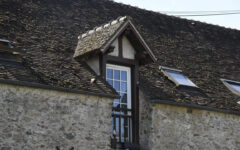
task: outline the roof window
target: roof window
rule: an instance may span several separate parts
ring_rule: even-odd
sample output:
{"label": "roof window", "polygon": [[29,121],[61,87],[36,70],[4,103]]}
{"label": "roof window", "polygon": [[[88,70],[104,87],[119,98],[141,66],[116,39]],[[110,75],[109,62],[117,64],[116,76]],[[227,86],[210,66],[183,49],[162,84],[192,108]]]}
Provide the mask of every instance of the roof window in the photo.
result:
{"label": "roof window", "polygon": [[12,44],[7,40],[4,39],[0,39],[0,46],[9,47],[10,48],[14,48]]}
{"label": "roof window", "polygon": [[229,80],[225,79],[221,79],[221,80],[227,88],[235,94],[240,96],[240,82]]}
{"label": "roof window", "polygon": [[0,39],[0,60],[3,61],[8,61],[21,62],[22,60],[21,56],[19,55],[22,53],[24,53],[24,51],[16,48],[10,43],[10,41],[4,39]]}
{"label": "roof window", "polygon": [[178,86],[184,86],[197,87],[189,78],[185,76],[181,70],[179,70],[171,68],[160,66],[161,71],[163,72],[165,76],[166,76]]}

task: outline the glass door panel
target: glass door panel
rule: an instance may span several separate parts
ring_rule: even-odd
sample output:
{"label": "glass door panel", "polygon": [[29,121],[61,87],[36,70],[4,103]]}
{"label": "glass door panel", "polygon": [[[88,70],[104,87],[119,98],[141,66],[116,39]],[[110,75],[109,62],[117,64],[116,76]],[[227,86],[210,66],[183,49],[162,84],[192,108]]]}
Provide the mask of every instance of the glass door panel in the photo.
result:
{"label": "glass door panel", "polygon": [[106,79],[109,84],[113,86],[113,87],[119,94],[121,96],[120,99],[114,99],[113,105],[112,120],[112,128],[116,133],[116,138],[118,142],[130,142],[131,138],[131,83],[130,74],[131,76],[131,71],[129,67],[125,67],[121,66],[107,64],[106,73]]}

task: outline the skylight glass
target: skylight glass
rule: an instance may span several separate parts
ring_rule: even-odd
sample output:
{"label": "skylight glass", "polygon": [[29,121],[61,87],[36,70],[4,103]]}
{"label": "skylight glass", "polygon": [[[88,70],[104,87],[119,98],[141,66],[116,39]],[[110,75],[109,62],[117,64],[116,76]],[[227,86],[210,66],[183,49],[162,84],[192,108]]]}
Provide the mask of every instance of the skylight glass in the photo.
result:
{"label": "skylight glass", "polygon": [[229,90],[238,95],[240,95],[240,82],[229,80],[225,79],[221,79],[224,84]]}
{"label": "skylight glass", "polygon": [[171,80],[177,84],[177,86],[182,85],[188,86],[197,87],[192,81],[183,74],[181,70],[178,70],[165,67],[161,67],[162,70],[165,75]]}
{"label": "skylight glass", "polygon": [[194,83],[185,76],[182,74],[174,72],[167,71],[169,75],[173,78],[181,85],[196,86]]}
{"label": "skylight glass", "polygon": [[231,86],[239,92],[240,92],[240,85],[234,84],[230,84]]}

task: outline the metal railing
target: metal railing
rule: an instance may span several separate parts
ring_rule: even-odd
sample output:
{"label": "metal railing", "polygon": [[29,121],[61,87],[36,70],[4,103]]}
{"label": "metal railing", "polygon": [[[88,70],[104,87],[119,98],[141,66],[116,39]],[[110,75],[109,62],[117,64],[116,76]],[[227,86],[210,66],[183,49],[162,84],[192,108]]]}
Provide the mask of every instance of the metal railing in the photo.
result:
{"label": "metal railing", "polygon": [[116,148],[117,144],[130,143],[132,142],[132,111],[131,109],[123,108],[118,108],[114,107],[112,113],[112,125],[113,135],[111,141],[112,139],[112,147]]}

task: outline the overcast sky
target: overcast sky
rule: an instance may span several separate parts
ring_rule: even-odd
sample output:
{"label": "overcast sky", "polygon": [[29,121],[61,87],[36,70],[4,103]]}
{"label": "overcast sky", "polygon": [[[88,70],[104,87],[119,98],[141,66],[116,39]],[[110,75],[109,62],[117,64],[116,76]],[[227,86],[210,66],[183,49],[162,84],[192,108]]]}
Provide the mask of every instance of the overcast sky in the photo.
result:
{"label": "overcast sky", "polygon": [[[158,11],[212,11],[233,10],[240,10],[240,0],[114,0],[114,1],[123,3],[128,4],[133,6],[137,6],[140,8],[144,8],[149,10]],[[232,15],[213,16],[195,17],[186,17],[186,18],[200,21],[223,26],[233,28],[240,30],[240,14],[236,14]]]}

